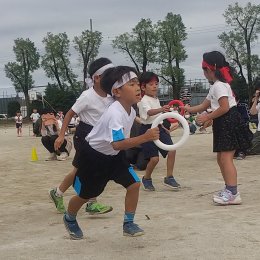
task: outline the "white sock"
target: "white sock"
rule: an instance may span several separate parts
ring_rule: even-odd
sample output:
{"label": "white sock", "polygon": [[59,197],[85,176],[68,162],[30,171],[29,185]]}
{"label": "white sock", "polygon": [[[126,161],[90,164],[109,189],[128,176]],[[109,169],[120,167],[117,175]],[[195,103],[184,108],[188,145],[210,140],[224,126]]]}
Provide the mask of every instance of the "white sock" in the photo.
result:
{"label": "white sock", "polygon": [[56,195],[58,197],[62,197],[64,193],[59,189],[59,186],[56,190],[55,196]]}
{"label": "white sock", "polygon": [[87,203],[88,205],[93,203],[97,202],[96,198],[92,198],[90,199],[89,199]]}

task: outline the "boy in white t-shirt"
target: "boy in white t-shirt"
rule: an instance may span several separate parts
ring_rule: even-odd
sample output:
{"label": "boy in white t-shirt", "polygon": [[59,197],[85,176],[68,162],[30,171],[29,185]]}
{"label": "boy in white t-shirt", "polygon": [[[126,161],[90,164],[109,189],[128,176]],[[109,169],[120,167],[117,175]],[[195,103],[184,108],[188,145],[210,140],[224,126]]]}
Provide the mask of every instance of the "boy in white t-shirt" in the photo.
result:
{"label": "boy in white t-shirt", "polygon": [[17,133],[17,137],[21,137],[22,135],[22,124],[23,118],[21,114],[21,111],[17,111],[16,114],[16,116],[14,117],[16,125]]}
{"label": "boy in white t-shirt", "polygon": [[[72,171],[68,174],[65,177],[58,187],[50,190],[49,194],[59,212],[64,214],[65,210],[63,199],[63,193],[72,185],[78,166],[78,160],[81,148],[85,140],[85,138],[99,119],[105,110],[114,100],[111,96],[106,94],[100,87],[100,80],[101,76],[107,68],[114,67],[114,66],[110,60],[106,58],[99,58],[91,63],[89,69],[89,73],[94,83],[94,86],[83,92],[72,107],[66,114],[58,137],[55,141],[54,147],[57,151],[64,141],[66,130],[73,116],[77,114],[80,118],[80,122],[76,129],[74,137],[73,136],[74,147],[76,151],[72,164],[74,167]],[[86,205],[86,212],[93,215],[107,213],[112,211],[112,207],[97,202],[96,198],[92,198]]]}
{"label": "boy in white t-shirt", "polygon": [[[37,111],[37,109],[33,109],[33,112],[30,116],[31,121],[32,119],[33,127],[33,131],[35,126],[36,121],[40,118],[40,115]],[[35,137],[35,134],[34,135]]]}
{"label": "boy in white t-shirt", "polygon": [[101,84],[107,94],[112,94],[116,101],[106,110],[87,137],[81,152],[79,160],[79,167],[74,180],[74,188],[77,194],[70,199],[67,212],[63,218],[64,224],[72,239],[83,239],[83,234],[76,220],[76,215],[83,204],[90,198],[100,195],[105,188],[108,181],[112,180],[126,188],[125,207],[125,212],[123,224],[123,234],[127,236],[139,236],[144,233],[142,229],[134,223],[134,217],[138,201],[140,180],[126,159],[124,150],[131,148],[148,141],[159,139],[159,131],[157,127],[149,130],[144,134],[133,138],[129,138],[132,125],[136,115],[132,105],[137,103],[140,99],[140,88],[137,76],[134,68],[123,66],[119,66],[107,70],[102,77]]}

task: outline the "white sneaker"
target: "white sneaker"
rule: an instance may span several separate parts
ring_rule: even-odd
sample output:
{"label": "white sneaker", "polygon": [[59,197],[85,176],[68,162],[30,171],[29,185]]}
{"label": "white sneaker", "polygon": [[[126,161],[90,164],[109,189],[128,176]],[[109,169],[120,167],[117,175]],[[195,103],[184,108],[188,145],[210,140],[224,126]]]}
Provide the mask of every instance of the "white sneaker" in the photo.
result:
{"label": "white sneaker", "polygon": [[50,153],[49,157],[45,159],[47,160],[45,161],[50,161],[57,160],[57,157],[55,153]]}
{"label": "white sneaker", "polygon": [[213,197],[213,202],[219,205],[238,205],[242,203],[242,200],[238,191],[237,194],[233,195],[232,192],[226,189],[215,195]]}
{"label": "white sneaker", "polygon": [[65,152],[62,152],[58,157],[57,155],[57,160],[62,161],[66,160],[68,156],[69,155]]}

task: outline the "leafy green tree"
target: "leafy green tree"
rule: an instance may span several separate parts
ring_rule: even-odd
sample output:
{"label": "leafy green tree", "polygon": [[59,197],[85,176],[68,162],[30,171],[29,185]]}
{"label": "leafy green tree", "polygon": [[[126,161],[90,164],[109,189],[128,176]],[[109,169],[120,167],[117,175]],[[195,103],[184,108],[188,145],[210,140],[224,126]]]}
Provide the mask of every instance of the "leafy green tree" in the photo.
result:
{"label": "leafy green tree", "polygon": [[69,51],[70,42],[66,33],[60,33],[55,35],[49,32],[48,32],[46,37],[42,40],[45,47],[45,53],[42,57],[42,66],[47,76],[55,81],[56,81],[58,87],[62,90],[70,89],[76,92],[80,91],[79,90],[79,84],[77,81],[77,76],[73,72],[71,66],[69,57],[71,55]]}
{"label": "leafy green tree", "polygon": [[161,78],[163,78],[164,82],[172,87],[172,92],[174,99],[179,97],[180,88],[184,85],[184,70],[180,68],[180,63],[184,61],[187,57],[184,47],[183,43],[187,38],[186,28],[183,23],[182,19],[180,15],[175,15],[172,13],[168,13],[164,21],[159,21],[157,24],[156,29],[158,49],[156,61],[161,65],[161,69],[159,74]]}
{"label": "leafy green tree", "polygon": [[32,73],[39,68],[39,60],[40,56],[33,42],[28,39],[19,38],[14,41],[14,45],[13,50],[16,58],[16,62],[8,62],[5,66],[5,71],[6,75],[12,82],[17,92],[22,92],[24,93],[27,109],[27,115],[29,115],[30,104],[29,95],[29,91],[32,87],[34,82],[32,77]]}
{"label": "leafy green tree", "polygon": [[77,94],[72,90],[64,89],[60,89],[58,85],[54,84],[48,84],[47,88],[45,90],[45,94],[44,98],[45,102],[45,107],[48,107],[56,110],[61,110],[65,112],[66,113],[72,106],[75,102],[77,97]]}
{"label": "leafy green tree", "polygon": [[155,61],[156,53],[156,45],[157,39],[153,24],[150,19],[141,19],[141,21],[133,28],[131,33],[125,33],[116,37],[112,44],[113,48],[117,49],[122,52],[127,54],[130,58],[130,59],[134,64],[138,72],[146,71],[149,63],[153,63]]}
{"label": "leafy green tree", "polygon": [[[260,5],[253,5],[249,2],[244,8],[240,6],[236,3],[232,6],[230,4],[224,14],[225,19],[227,24],[232,27],[231,31],[226,33],[222,33],[219,37],[222,46],[226,51],[227,57],[233,60],[233,61],[239,69],[239,74],[243,79],[247,74],[247,81],[248,85],[249,97],[251,97],[253,93],[253,62],[258,60],[254,54],[253,58],[252,49],[252,44],[258,39],[258,35],[260,31]],[[244,69],[247,72],[243,72]]]}
{"label": "leafy green tree", "polygon": [[93,31],[86,30],[82,32],[80,36],[75,36],[73,41],[74,43],[74,47],[77,51],[79,53],[80,61],[83,65],[83,75],[84,89],[86,89],[86,84],[85,80],[87,77],[87,72],[89,63],[95,59],[98,54],[99,50],[102,40],[102,33],[97,31],[91,32]]}

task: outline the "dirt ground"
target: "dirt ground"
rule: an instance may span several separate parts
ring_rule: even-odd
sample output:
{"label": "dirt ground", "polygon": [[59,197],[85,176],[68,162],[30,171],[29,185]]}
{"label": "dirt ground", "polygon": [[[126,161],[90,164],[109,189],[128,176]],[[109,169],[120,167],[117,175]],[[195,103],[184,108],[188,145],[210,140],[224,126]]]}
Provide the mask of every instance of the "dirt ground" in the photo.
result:
{"label": "dirt ground", "polygon": [[[239,188],[244,204],[237,206],[213,206],[212,199],[212,194],[223,187],[223,181],[212,150],[212,134],[196,134],[191,136],[186,144],[177,151],[177,158],[175,168],[175,177],[182,186],[181,191],[175,192],[170,190],[162,184],[166,169],[166,161],[162,157],[153,175],[156,191],[151,193],[141,190],[139,203],[136,215],[136,221],[145,231],[145,235],[137,238],[122,237],[122,222],[124,206],[124,189],[120,186],[111,182],[99,198],[100,202],[112,205],[114,209],[111,213],[95,217],[87,215],[82,208],[78,215],[78,220],[86,238],[78,242],[69,239],[62,221],[62,215],[57,213],[55,208],[48,196],[48,190],[57,185],[70,170],[73,153],[68,160],[63,162],[56,161],[46,162],[47,152],[42,146],[39,138],[29,136],[29,128],[25,125],[23,137],[17,138],[14,127],[0,128],[0,182],[0,259],[138,259],[207,259],[211,260],[218,259],[260,259],[260,209],[259,205],[260,197],[260,156],[249,157],[242,161],[235,161],[238,170],[239,182]],[[39,160],[31,162],[31,151],[35,146]],[[66,204],[75,191],[70,188],[64,197]],[[137,171],[140,177],[144,173]],[[182,133],[177,129],[177,136]]]}

